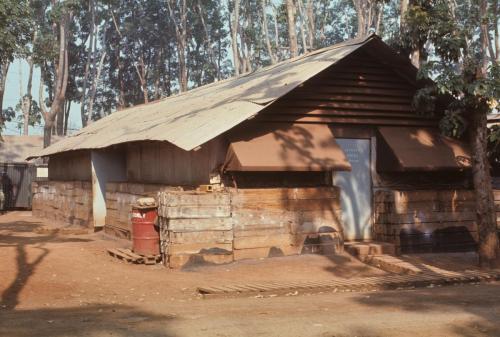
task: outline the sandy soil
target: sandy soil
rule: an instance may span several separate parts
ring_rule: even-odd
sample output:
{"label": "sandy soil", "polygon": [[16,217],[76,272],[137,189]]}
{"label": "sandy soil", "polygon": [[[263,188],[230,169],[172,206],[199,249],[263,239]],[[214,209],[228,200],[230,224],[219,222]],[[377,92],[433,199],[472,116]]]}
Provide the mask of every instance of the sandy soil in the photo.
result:
{"label": "sandy soil", "polygon": [[380,275],[385,273],[345,256],[330,258],[314,255],[239,262],[229,265],[192,268],[184,271],[173,271],[160,266],[128,265],[106,255],[106,248],[128,246],[128,242],[101,234],[71,235],[37,234],[33,231],[45,224],[24,212],[14,212],[0,216],[0,336],[195,336],[500,336],[500,283],[392,292],[302,295],[259,298],[216,299],[204,300],[199,298],[194,291],[197,286],[238,282],[345,278]]}

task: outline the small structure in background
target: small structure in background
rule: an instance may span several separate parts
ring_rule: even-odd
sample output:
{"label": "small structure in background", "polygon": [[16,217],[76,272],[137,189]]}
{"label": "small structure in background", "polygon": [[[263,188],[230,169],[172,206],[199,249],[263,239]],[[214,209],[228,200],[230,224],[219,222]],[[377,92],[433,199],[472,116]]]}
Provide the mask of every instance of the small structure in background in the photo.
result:
{"label": "small structure in background", "polygon": [[3,205],[0,205],[0,209],[4,210],[17,209],[30,209],[32,205],[32,200],[31,185],[34,180],[48,180],[48,166],[39,158],[35,160],[27,161],[27,157],[42,150],[43,148],[43,136],[24,136],[2,135],[3,141],[0,142],[0,184],[3,195]]}

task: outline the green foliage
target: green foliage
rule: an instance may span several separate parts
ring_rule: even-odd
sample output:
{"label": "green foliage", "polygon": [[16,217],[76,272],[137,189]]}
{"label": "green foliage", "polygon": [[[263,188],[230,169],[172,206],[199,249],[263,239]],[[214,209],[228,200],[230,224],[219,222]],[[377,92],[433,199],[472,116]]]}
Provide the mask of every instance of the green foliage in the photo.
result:
{"label": "green foliage", "polygon": [[0,64],[12,62],[15,57],[22,56],[26,50],[26,46],[29,42],[31,38],[31,30],[33,25],[29,1],[25,0],[0,0]]}
{"label": "green foliage", "polygon": [[458,106],[460,105],[458,102],[457,106],[452,106],[447,111],[446,109],[444,115],[440,121],[439,126],[442,133],[447,136],[455,138],[461,138],[466,130],[467,126],[467,122],[463,116],[461,107]]}
{"label": "green foliage", "polygon": [[448,0],[432,0],[428,1],[418,0],[413,2],[404,18],[405,22],[404,33],[401,39],[401,43],[406,50],[420,50],[422,55],[421,66],[419,70],[419,79],[430,79],[434,81],[433,89],[426,88],[418,92],[414,100],[416,106],[424,106],[423,110],[427,110],[427,102],[432,100],[435,95],[449,95],[455,99],[445,110],[440,125],[444,133],[456,137],[461,137],[474,114],[486,114],[492,111],[499,97],[500,75],[498,63],[491,63],[486,79],[477,76],[482,61],[481,48],[479,41],[481,19],[479,15],[477,1],[456,1],[457,7],[452,9]]}
{"label": "green foliage", "polygon": [[414,96],[412,102],[412,107],[417,113],[421,115],[430,116],[434,115],[436,107],[436,102],[437,98],[436,95],[436,91],[434,87],[425,87],[418,90]]}

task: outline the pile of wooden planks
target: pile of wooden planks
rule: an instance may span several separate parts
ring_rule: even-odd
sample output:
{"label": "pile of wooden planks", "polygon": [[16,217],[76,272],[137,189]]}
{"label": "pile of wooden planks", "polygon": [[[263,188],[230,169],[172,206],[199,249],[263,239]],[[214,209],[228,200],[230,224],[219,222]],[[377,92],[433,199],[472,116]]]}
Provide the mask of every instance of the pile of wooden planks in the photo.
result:
{"label": "pile of wooden planks", "polygon": [[58,224],[71,225],[86,227],[92,226],[92,190],[91,183],[86,181],[45,181],[43,182],[33,182],[32,187],[32,211],[34,216],[50,220]]}
{"label": "pile of wooden planks", "polygon": [[342,228],[340,222],[340,211],[339,190],[335,187],[318,187],[314,188],[273,188],[251,189],[231,189],[234,227],[234,260],[311,253],[331,254],[342,248],[341,238]]}
{"label": "pile of wooden planks", "polygon": [[163,185],[151,184],[125,183],[118,183],[112,182],[106,184],[106,208],[105,231],[108,233],[121,237],[131,239],[131,217],[130,219],[131,208],[138,198],[145,197],[155,197],[159,191],[178,190],[178,188],[171,187]]}
{"label": "pile of wooden planks", "polygon": [[167,257],[168,265],[172,268],[178,268],[201,262],[210,263],[226,263],[235,260],[302,254],[309,253],[332,254],[342,249],[342,228],[340,222],[340,212],[339,190],[335,187],[319,187],[315,188],[273,188],[239,189],[230,188],[226,191],[212,192],[172,191],[158,193],[159,210],[162,244],[162,251]]}
{"label": "pile of wooden planks", "polygon": [[142,264],[150,265],[155,264],[161,262],[161,255],[142,255],[134,253],[132,250],[123,248],[116,248],[112,249],[108,249],[108,254],[114,257],[129,263]]}
{"label": "pile of wooden planks", "polygon": [[158,193],[159,213],[161,224],[162,250],[168,262],[169,267],[174,268],[186,267],[194,264],[203,263],[215,264],[233,262],[233,230],[231,214],[231,201],[230,194],[226,192],[204,192],[188,191],[180,192],[171,191]]}
{"label": "pile of wooden planks", "polygon": [[416,190],[412,191],[396,190],[382,190],[374,192],[374,235],[377,240],[394,243],[400,253],[421,252],[466,251],[475,249],[478,237],[475,219],[475,199],[474,192],[470,190]]}

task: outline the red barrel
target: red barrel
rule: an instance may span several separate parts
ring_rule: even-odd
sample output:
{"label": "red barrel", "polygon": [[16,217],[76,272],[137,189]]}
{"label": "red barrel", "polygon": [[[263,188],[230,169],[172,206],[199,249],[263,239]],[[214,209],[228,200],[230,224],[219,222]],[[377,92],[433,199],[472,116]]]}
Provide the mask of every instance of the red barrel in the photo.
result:
{"label": "red barrel", "polygon": [[145,255],[156,255],[160,254],[160,239],[159,230],[156,225],[157,213],[157,207],[147,207],[135,205],[132,208],[132,217],[131,215],[132,226],[133,251],[138,254]]}

